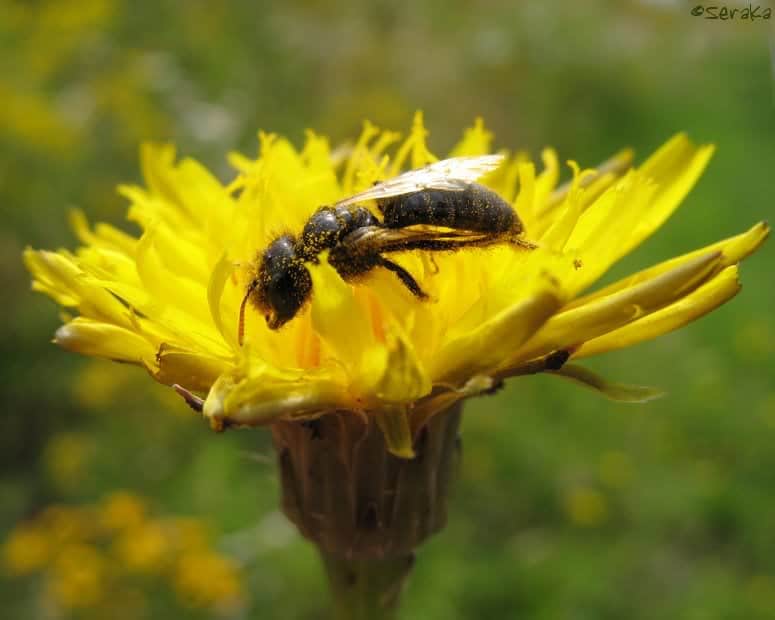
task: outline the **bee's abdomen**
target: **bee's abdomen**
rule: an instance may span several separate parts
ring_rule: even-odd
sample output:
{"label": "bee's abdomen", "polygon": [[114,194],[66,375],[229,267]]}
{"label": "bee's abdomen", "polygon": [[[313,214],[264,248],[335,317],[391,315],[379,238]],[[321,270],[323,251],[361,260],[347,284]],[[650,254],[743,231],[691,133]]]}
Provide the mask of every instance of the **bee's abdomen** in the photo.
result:
{"label": "bee's abdomen", "polygon": [[421,224],[446,227],[462,230],[491,233],[500,233],[511,232],[517,234],[522,231],[522,224],[510,204],[494,192],[479,184],[469,184],[464,190],[455,191],[427,189],[382,201],[377,204],[384,214],[384,226],[391,228],[400,228]]}

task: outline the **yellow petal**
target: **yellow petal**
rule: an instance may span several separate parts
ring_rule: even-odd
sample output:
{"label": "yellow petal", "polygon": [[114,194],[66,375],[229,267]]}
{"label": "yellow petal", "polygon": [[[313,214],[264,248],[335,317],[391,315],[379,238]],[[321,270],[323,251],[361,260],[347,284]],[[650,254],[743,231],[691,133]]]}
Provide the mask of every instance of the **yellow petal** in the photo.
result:
{"label": "yellow petal", "polygon": [[615,329],[663,306],[698,286],[712,271],[721,259],[720,253],[711,253],[699,257],[657,277],[611,295],[561,313],[551,318],[546,324],[517,354],[515,359],[520,360],[532,359],[553,351],[574,347],[580,343]]}
{"label": "yellow petal", "polygon": [[616,330],[586,342],[574,353],[574,357],[584,357],[631,346],[640,342],[651,339],[679,328],[703,316],[734,297],[741,288],[737,278],[737,266],[730,266],[691,293],[672,304]]}
{"label": "yellow petal", "polygon": [[239,348],[237,330],[226,330],[221,311],[221,301],[225,287],[234,270],[234,266],[225,253],[216,264],[210,276],[207,291],[207,296],[210,313],[213,322],[226,343],[230,345],[233,351],[237,351]]}
{"label": "yellow petal", "polygon": [[140,152],[141,167],[143,176],[151,192],[173,205],[179,205],[177,187],[170,177],[175,162],[176,150],[174,145],[148,142],[141,145]]}
{"label": "yellow petal", "polygon": [[485,155],[492,152],[491,148],[493,137],[493,133],[487,130],[481,117],[476,117],[473,127],[466,129],[462,138],[449,153],[449,157]]}
{"label": "yellow petal", "polygon": [[128,255],[120,250],[114,250],[99,245],[78,248],[76,258],[79,266],[85,274],[94,279],[93,284],[105,287],[104,282],[112,280],[130,282],[134,285],[140,284],[136,269],[135,259],[133,255]]}
{"label": "yellow petal", "polygon": [[28,248],[24,254],[26,264],[38,282],[38,289],[50,294],[59,300],[72,302],[66,305],[76,305],[82,314],[91,318],[120,325],[126,327],[130,326],[128,310],[109,292],[97,284],[94,279],[85,274],[72,257],[61,252],[35,251]]}
{"label": "yellow petal", "polygon": [[156,356],[156,368],[152,370],[155,379],[163,384],[170,385],[177,384],[188,390],[196,392],[207,392],[219,376],[227,370],[228,364],[223,360],[207,356],[194,352],[162,344]]}
{"label": "yellow petal", "polygon": [[60,305],[66,307],[77,307],[80,300],[78,296],[67,287],[61,285],[56,278],[51,277],[49,271],[43,258],[42,252],[36,251],[28,247],[24,250],[23,257],[25,265],[33,276],[32,290],[43,293],[47,295]]}
{"label": "yellow petal", "polygon": [[399,331],[396,325],[391,330],[387,335],[387,357],[382,376],[374,387],[375,394],[381,401],[391,403],[409,403],[417,400],[431,391],[431,382],[408,339]]}
{"label": "yellow petal", "polygon": [[341,377],[322,372],[318,373],[297,374],[296,378],[289,374],[276,371],[266,366],[247,377],[238,371],[221,375],[210,390],[202,412],[214,429],[219,430],[228,425],[256,426],[266,424],[279,417],[298,417],[340,409],[355,410],[358,406],[343,389],[344,384]]}
{"label": "yellow petal", "polygon": [[71,227],[80,241],[84,244],[122,252],[130,256],[133,255],[137,240],[129,235],[107,224],[98,223],[92,233],[89,227],[88,220],[81,209],[70,209],[69,214],[69,220]]}
{"label": "yellow petal", "polygon": [[314,328],[335,355],[349,370],[354,377],[362,372],[361,364],[365,355],[375,344],[370,318],[367,312],[359,303],[350,285],[343,281],[341,277],[328,262],[327,257],[323,255],[321,263],[308,265],[313,283],[312,308],[312,320]]}
{"label": "yellow petal", "polygon": [[611,295],[617,292],[653,278],[701,256],[719,252],[723,253],[716,269],[719,270],[739,262],[756,251],[769,235],[770,229],[766,223],[760,222],[744,233],[718,242],[675,258],[666,261],[627,277],[599,290],[570,302],[569,309],[589,303],[593,300]]}
{"label": "yellow petal", "polygon": [[544,168],[535,181],[534,191],[535,195],[536,212],[540,221],[539,225],[541,229],[534,232],[540,235],[548,225],[548,222],[544,222],[541,217],[545,214],[550,205],[549,198],[557,183],[559,176],[559,165],[556,151],[550,148],[544,148],[541,155]]}
{"label": "yellow petal", "polygon": [[413,448],[413,440],[407,412],[405,406],[395,406],[382,409],[374,413],[374,417],[384,436],[387,450],[398,457],[410,459],[415,456]]}
{"label": "yellow petal", "polygon": [[109,324],[82,317],[78,317],[58,329],[53,342],[66,349],[83,354],[107,358],[113,360],[140,364],[155,357],[155,349],[151,344],[135,333],[126,329]]}
{"label": "yellow petal", "polygon": [[228,213],[231,200],[221,182],[200,163],[190,158],[186,158],[179,163],[175,171],[175,181],[181,203],[194,219],[200,223],[200,227],[194,228],[197,233],[203,233],[203,238],[212,240],[212,236],[219,234],[219,229],[212,224],[221,220],[218,216],[224,212]]}
{"label": "yellow petal", "polygon": [[[612,183],[631,167],[634,152],[630,149],[624,149],[590,171],[591,173],[580,180],[579,186],[585,189],[583,203],[584,209],[605,191]],[[555,189],[548,198],[543,213],[548,213],[551,209],[562,204],[574,183],[570,181]]]}
{"label": "yellow petal", "polygon": [[536,218],[536,207],[534,199],[535,195],[535,166],[531,161],[518,164],[519,188],[514,204],[514,208],[517,214],[525,224],[526,235],[529,237],[534,234],[532,227]]}
{"label": "yellow petal", "polygon": [[[363,128],[361,134],[358,139],[351,155],[348,159],[343,176],[342,183],[342,188],[345,195],[353,194],[361,188],[356,182],[356,174],[358,167],[362,165],[362,159],[370,156],[368,144],[371,140],[379,134],[379,129],[368,121],[364,121]],[[392,174],[396,174],[395,170]]]}
{"label": "yellow petal", "polygon": [[398,149],[391,167],[390,172],[391,176],[398,174],[404,165],[408,156],[411,155],[411,169],[416,169],[439,160],[436,156],[428,150],[426,143],[426,139],[428,132],[425,128],[423,119],[423,115],[421,111],[417,111],[414,116],[413,123],[409,136],[404,143]]}
{"label": "yellow petal", "polygon": [[565,245],[565,249],[572,252],[579,251],[583,260],[583,266],[575,272],[574,277],[568,284],[574,293],[583,289],[603,275],[608,269],[623,253],[621,248],[643,211],[647,209],[657,187],[643,176],[631,171],[608,190],[582,213]]}
{"label": "yellow petal", "polygon": [[161,223],[153,227],[154,237],[154,246],[162,263],[169,273],[176,277],[182,277],[194,281],[204,281],[209,274],[210,263],[209,256],[209,242],[200,235],[191,233],[187,235],[183,232],[172,228],[165,224]]}
{"label": "yellow petal", "polygon": [[226,427],[226,423],[225,401],[227,397],[235,387],[238,381],[244,377],[234,372],[227,372],[218,377],[211,387],[206,398],[202,411],[203,416],[208,420],[212,429],[218,431],[222,431]]}
{"label": "yellow petal", "polygon": [[680,204],[702,174],[715,150],[713,145],[694,146],[685,134],[678,134],[672,138],[647,160],[638,170],[645,178],[651,178],[657,185],[657,191],[647,209],[640,213],[637,225],[633,228],[621,250],[620,257],[630,252],[662,225]]}
{"label": "yellow petal", "polygon": [[474,375],[484,374],[500,365],[514,354],[525,341],[533,335],[548,318],[558,310],[562,303],[561,295],[554,287],[550,281],[546,281],[544,287],[536,291],[525,299],[500,312],[494,317],[473,330],[463,333],[446,343],[431,362],[431,373],[436,382],[457,385]]}
{"label": "yellow petal", "polygon": [[186,323],[196,323],[198,330],[215,332],[207,301],[207,283],[173,275],[162,262],[156,243],[157,237],[156,228],[154,227],[146,231],[139,241],[137,252],[137,270],[144,288],[160,307],[187,318],[182,324],[185,328]]}
{"label": "yellow petal", "polygon": [[580,171],[578,164],[572,160],[568,162],[573,172],[573,180],[563,206],[555,216],[553,223],[540,238],[540,244],[545,247],[553,248],[559,251],[563,250],[583,210],[584,205],[583,198],[584,193],[581,187],[585,180],[594,176],[595,172],[591,170]]}
{"label": "yellow petal", "polygon": [[678,135],[668,142],[638,170],[630,173],[614,186],[610,188],[586,210],[580,218],[567,244],[569,250],[581,250],[584,267],[578,271],[571,287],[573,291],[581,291],[602,275],[616,261],[635,247],[656,230],[675,209],[703,171],[713,151],[712,146],[696,147],[683,135]]}

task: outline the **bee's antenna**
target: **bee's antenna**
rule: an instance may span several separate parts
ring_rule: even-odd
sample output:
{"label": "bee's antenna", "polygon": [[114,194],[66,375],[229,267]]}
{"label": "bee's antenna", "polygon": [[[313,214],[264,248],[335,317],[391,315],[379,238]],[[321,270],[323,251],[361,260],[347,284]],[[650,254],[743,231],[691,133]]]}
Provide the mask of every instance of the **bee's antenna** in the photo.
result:
{"label": "bee's antenna", "polygon": [[244,330],[245,308],[250,295],[255,288],[257,283],[253,281],[248,288],[244,297],[240,305],[240,309],[238,325],[238,343],[241,348],[244,340]]}

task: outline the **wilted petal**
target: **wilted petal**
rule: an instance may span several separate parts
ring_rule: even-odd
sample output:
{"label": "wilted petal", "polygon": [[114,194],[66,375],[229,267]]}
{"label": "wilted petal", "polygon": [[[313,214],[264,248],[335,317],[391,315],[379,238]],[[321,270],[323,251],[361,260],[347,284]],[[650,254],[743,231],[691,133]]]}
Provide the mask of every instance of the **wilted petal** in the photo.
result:
{"label": "wilted petal", "polygon": [[573,364],[566,364],[560,370],[549,372],[548,374],[568,379],[582,386],[598,392],[611,400],[622,402],[645,402],[662,397],[665,393],[658,389],[646,386],[630,385],[611,382],[590,370],[581,366]]}

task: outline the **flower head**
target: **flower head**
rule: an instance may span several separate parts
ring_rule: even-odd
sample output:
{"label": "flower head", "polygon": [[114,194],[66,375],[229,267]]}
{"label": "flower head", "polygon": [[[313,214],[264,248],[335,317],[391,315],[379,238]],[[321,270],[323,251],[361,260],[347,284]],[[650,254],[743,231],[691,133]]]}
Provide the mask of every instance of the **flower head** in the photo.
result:
{"label": "flower head", "polygon": [[[262,425],[278,419],[308,419],[341,409],[376,418],[393,453],[411,457],[413,434],[433,415],[460,399],[493,389],[505,377],[544,371],[576,380],[622,400],[645,400],[656,393],[645,388],[611,384],[568,361],[627,346],[676,329],[724,303],[738,292],[737,263],[758,248],[769,232],[762,222],[744,233],[652,267],[592,293],[583,293],[617,261],[651,235],[674,211],[702,173],[713,152],[712,145],[696,146],[683,134],[676,135],[637,168],[631,167],[631,152],[624,150],[594,170],[583,170],[571,160],[572,180],[558,187],[559,165],[555,151],[545,149],[540,173],[522,154],[509,155],[498,169],[479,180],[512,204],[525,226],[525,238],[539,247],[530,251],[508,244],[446,252],[414,250],[390,255],[418,281],[430,299],[421,302],[387,269],[374,269],[357,282],[346,282],[324,253],[305,264],[311,277],[312,299],[278,331],[268,328],[262,315],[246,306],[243,343],[239,337],[240,305],[255,274],[257,255],[281,234],[298,235],[314,210],[399,173],[438,160],[427,148],[420,114],[406,139],[367,123],[355,146],[331,151],[326,140],[310,131],[300,152],[282,137],[260,133],[260,155],[255,159],[232,153],[237,178],[225,186],[193,159],[177,161],[172,146],[144,145],[140,155],[147,187],[121,186],[120,191],[130,202],[128,218],[144,230],[138,239],[104,223],[90,228],[81,212],[72,214],[73,227],[84,245],[75,252],[26,251],[25,260],[34,277],[33,287],[79,313],[56,332],[55,342],[70,350],[144,366],[156,380],[175,387],[215,425]],[[481,155],[491,152],[491,135],[478,120],[449,155]]]}

